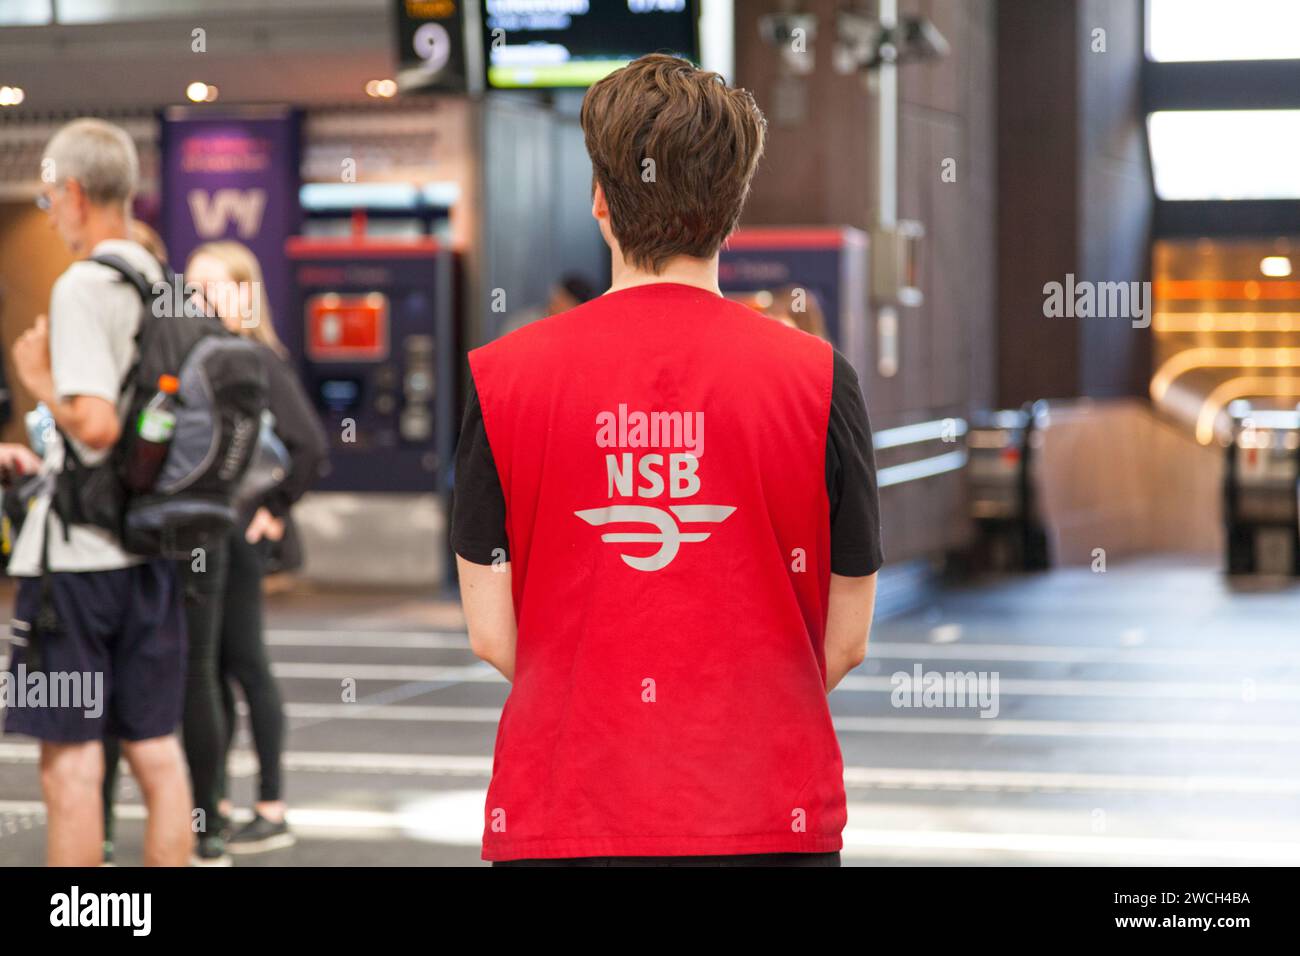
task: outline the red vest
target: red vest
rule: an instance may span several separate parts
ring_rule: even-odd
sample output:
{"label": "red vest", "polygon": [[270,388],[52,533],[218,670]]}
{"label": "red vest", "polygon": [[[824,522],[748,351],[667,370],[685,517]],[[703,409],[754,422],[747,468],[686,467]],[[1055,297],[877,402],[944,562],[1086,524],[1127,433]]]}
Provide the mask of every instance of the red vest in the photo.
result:
{"label": "red vest", "polygon": [[663,282],[611,293],[470,352],[469,360],[504,495],[518,635],[515,679],[500,722],[486,807],[484,859],[585,856],[696,855],[839,851],[846,814],[842,761],[826,698],[824,644],[830,553],[825,452],[834,360],[829,344],[696,287]]}

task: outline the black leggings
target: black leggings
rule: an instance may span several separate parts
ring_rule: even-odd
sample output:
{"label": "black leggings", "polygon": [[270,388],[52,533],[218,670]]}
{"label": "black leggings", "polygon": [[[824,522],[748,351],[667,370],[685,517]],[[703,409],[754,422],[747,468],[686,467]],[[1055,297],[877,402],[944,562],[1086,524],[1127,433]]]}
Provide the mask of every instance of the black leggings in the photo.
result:
{"label": "black leggings", "polygon": [[204,812],[205,830],[210,823],[215,828],[218,797],[218,766],[223,757],[229,730],[222,713],[219,687],[221,682],[219,652],[221,637],[222,606],[226,599],[228,572],[228,540],[224,538],[209,547],[201,571],[191,563],[182,564],[182,579],[185,583],[190,653],[182,727],[182,736],[193,789],[194,807]]}
{"label": "black leggings", "polygon": [[[226,764],[236,725],[235,698],[231,682],[238,683],[248,703],[260,769],[259,801],[281,800],[281,762],[284,738],[284,715],[279,691],[271,673],[263,639],[262,580],[264,545],[249,545],[240,531],[234,531],[208,549],[202,571],[185,562],[181,573],[186,586],[186,608],[190,647],[183,726],[183,740],[193,788],[195,808],[204,812],[204,821],[215,820],[219,801],[227,796]],[[104,740],[106,767],[103,792],[107,839],[112,839],[111,825],[120,749],[117,739]]]}
{"label": "black leggings", "polygon": [[269,802],[282,799],[282,760],[285,731],[285,722],[280,691],[272,674],[263,634],[262,578],[267,544],[250,545],[241,534],[231,536],[229,551],[229,567],[221,625],[220,650],[221,691],[223,703],[223,725],[230,730],[224,736],[223,751],[218,770],[217,785],[219,796],[227,797],[226,756],[235,735],[236,707],[232,682],[238,685],[249,707],[253,739],[259,762],[259,800]]}

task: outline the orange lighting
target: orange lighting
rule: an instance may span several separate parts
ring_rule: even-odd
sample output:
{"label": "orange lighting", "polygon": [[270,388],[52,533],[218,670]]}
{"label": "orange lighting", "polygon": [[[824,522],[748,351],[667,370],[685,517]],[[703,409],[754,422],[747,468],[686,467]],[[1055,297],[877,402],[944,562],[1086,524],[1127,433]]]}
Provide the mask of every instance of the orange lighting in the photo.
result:
{"label": "orange lighting", "polygon": [[1199,347],[1186,349],[1175,354],[1165,361],[1152,378],[1150,386],[1150,394],[1155,401],[1159,402],[1176,379],[1191,370],[1206,368],[1300,368],[1300,348],[1293,347],[1263,348]]}
{"label": "orange lighting", "polygon": [[1252,280],[1204,280],[1200,279],[1184,280],[1160,279],[1153,283],[1153,295],[1160,300],[1212,300],[1261,299],[1271,300],[1300,299],[1300,281],[1281,281],[1259,282]]}
{"label": "orange lighting", "polygon": [[1277,331],[1288,332],[1293,330],[1300,313],[1290,312],[1188,312],[1180,313],[1160,312],[1154,316],[1153,326],[1157,332],[1180,333],[1203,332],[1223,333],[1256,331],[1260,332]]}

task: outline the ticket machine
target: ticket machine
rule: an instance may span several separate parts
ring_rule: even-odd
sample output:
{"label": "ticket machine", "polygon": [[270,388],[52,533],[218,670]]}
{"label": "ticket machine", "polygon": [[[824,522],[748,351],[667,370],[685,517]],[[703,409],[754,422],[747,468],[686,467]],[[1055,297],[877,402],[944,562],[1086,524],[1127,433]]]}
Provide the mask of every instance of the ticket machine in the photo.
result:
{"label": "ticket machine", "polygon": [[867,234],[852,227],[756,227],[738,230],[731,236],[720,255],[719,280],[723,293],[762,310],[775,290],[793,286],[806,290],[815,300],[825,320],[827,337],[852,362],[865,382],[869,367],[867,323],[868,281]]}
{"label": "ticket machine", "polygon": [[319,411],[331,444],[329,470],[317,487],[326,491],[371,492],[444,492],[448,489],[457,422],[458,315],[459,273],[457,253],[425,229],[406,235],[368,230],[364,210],[351,209],[348,232],[341,236],[324,229],[290,239],[287,248],[292,270],[299,340],[285,343],[297,354],[304,382]]}

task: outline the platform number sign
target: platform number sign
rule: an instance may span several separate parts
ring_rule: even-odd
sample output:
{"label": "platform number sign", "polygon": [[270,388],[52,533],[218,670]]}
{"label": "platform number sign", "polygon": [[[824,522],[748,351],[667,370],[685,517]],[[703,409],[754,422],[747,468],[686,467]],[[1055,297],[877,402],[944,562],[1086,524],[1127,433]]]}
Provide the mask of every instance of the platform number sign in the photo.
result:
{"label": "platform number sign", "polygon": [[402,89],[429,89],[464,91],[467,87],[465,30],[465,8],[467,0],[395,0],[397,6],[398,82]]}

